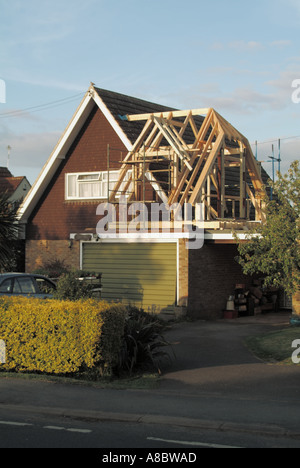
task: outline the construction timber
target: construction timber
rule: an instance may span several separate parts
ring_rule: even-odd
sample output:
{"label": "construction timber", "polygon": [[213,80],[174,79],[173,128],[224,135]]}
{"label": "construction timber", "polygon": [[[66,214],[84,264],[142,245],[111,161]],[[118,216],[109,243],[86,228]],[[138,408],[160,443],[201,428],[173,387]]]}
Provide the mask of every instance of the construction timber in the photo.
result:
{"label": "construction timber", "polygon": [[[253,154],[248,140],[218,113],[212,108],[181,111],[171,111],[158,113],[126,115],[127,122],[145,122],[142,130],[131,149],[122,161],[118,180],[108,196],[109,203],[116,203],[121,194],[128,197],[128,202],[143,201],[141,185],[145,188],[145,180],[151,185],[160,201],[170,206],[176,203],[180,205],[202,203],[203,219],[208,222],[231,218],[232,219],[249,220],[251,210],[255,213],[254,220],[259,222],[264,220],[263,204],[265,195],[260,166]],[[235,175],[234,187],[229,180],[233,170]]]}

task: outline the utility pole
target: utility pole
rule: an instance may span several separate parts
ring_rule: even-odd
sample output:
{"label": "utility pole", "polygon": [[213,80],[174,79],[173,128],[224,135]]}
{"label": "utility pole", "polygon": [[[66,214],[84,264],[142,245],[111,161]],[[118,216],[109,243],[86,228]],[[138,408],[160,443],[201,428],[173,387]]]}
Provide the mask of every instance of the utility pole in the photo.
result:
{"label": "utility pole", "polygon": [[[278,163],[278,172],[280,173],[281,168],[280,164],[281,160],[281,141],[279,138],[278,143],[278,152],[279,150],[278,158],[275,157],[274,152],[274,145],[272,145],[272,156],[268,156],[270,157],[268,158],[272,160],[272,179],[274,183],[275,181],[275,161],[279,162]],[[271,201],[273,198],[273,189],[271,186]]]}
{"label": "utility pole", "polygon": [[9,169],[10,154],[11,150],[12,149],[10,145],[8,145],[7,148],[8,152],[7,159],[7,169]]}

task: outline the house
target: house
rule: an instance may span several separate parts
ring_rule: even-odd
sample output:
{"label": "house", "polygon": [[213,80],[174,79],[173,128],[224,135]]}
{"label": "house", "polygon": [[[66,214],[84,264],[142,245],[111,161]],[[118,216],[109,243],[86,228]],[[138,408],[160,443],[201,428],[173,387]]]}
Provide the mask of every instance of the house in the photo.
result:
{"label": "house", "polygon": [[23,200],[29,191],[31,187],[29,182],[25,176],[18,177],[14,177],[9,170],[5,167],[0,167],[0,193],[3,194],[5,193],[8,197],[8,201],[14,206],[20,204]]}
{"label": "house", "polygon": [[[19,210],[19,221],[25,226],[26,249],[26,271],[32,271],[52,259],[61,259],[71,266],[103,274],[103,297],[108,300],[121,301],[134,304],[148,311],[167,314],[176,314],[187,310],[190,315],[197,318],[220,318],[228,297],[237,283],[248,283],[235,259],[237,250],[233,229],[242,237],[252,224],[263,221],[263,184],[267,179],[267,175],[255,160],[247,139],[213,109],[196,109],[181,111],[102,89],[91,84],[82,101]],[[165,225],[162,210],[155,218],[149,217],[150,211],[163,204],[174,209]],[[198,249],[191,246],[190,235],[197,231],[199,212],[203,237]],[[186,219],[185,212],[190,214],[189,227],[177,230],[176,219]],[[105,202],[112,208],[112,217],[106,219]],[[139,203],[146,208],[139,211],[129,211]],[[176,218],[180,211],[183,217]],[[123,217],[125,207],[127,218]],[[143,223],[144,229],[138,230]]]}
{"label": "house", "polygon": [[[7,167],[0,167],[0,194],[6,196],[10,207],[14,210],[18,208],[31,188],[31,185],[25,176],[17,177],[13,176]],[[23,239],[12,239],[10,244],[11,252],[11,258],[9,264],[7,267],[8,270],[12,269],[15,271],[23,271],[25,264],[25,244]]]}

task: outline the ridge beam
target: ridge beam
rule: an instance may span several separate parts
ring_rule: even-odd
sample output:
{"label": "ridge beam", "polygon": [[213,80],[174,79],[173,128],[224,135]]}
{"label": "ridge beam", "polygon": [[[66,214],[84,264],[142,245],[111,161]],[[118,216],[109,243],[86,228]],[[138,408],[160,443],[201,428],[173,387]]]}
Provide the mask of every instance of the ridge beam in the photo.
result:
{"label": "ridge beam", "polygon": [[153,113],[139,114],[128,115],[126,116],[128,121],[136,121],[147,120],[153,116],[154,117],[170,118],[170,113],[171,112],[172,116],[172,118],[182,117],[186,117],[189,115],[205,115],[209,112],[210,108],[199,108],[201,109],[171,111],[164,112]]}

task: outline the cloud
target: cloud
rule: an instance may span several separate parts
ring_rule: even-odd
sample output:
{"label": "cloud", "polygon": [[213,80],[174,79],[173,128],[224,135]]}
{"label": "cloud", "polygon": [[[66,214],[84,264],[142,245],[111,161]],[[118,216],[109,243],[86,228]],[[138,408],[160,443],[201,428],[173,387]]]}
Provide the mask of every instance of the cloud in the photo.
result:
{"label": "cloud", "polygon": [[261,71],[231,67],[211,67],[205,70],[208,79],[206,83],[198,83],[193,86],[183,88],[177,95],[177,107],[185,107],[189,108],[197,106],[209,107],[213,107],[222,111],[227,111],[245,115],[260,112],[282,111],[293,106],[292,99],[292,94],[295,90],[292,86],[292,82],[296,79],[300,79],[300,62],[293,62],[292,64],[288,64],[286,68],[273,75],[265,69]]}
{"label": "cloud", "polygon": [[216,51],[229,50],[234,50],[243,53],[252,52],[256,52],[266,50],[270,47],[273,48],[282,49],[288,47],[292,45],[292,41],[284,39],[279,40],[275,40],[271,42],[266,42],[248,41],[240,40],[229,42],[213,42],[209,49]]}
{"label": "cloud", "polygon": [[248,51],[257,51],[263,49],[264,47],[262,43],[254,41],[245,41],[239,40],[241,41],[235,41],[228,44],[228,46],[229,48],[238,50],[243,52]]}
{"label": "cloud", "polygon": [[234,41],[226,43],[227,42],[214,42],[210,47],[211,50],[219,51],[226,50],[233,50],[245,53],[246,52],[255,52],[264,49],[265,46],[260,42],[255,41],[251,41],[237,40],[239,41]]}
{"label": "cloud", "polygon": [[280,92],[270,89],[269,93],[260,91],[251,86],[237,87],[229,92],[225,92],[211,83],[207,87],[207,92],[205,92],[205,86],[194,87],[185,90],[181,90],[179,107],[191,108],[197,106],[212,107],[222,112],[233,112],[239,114],[253,114],[260,112],[279,110],[283,109],[291,103],[291,90],[289,95],[285,89]]}
{"label": "cloud", "polygon": [[8,144],[12,147],[10,160],[13,165],[17,167],[20,166],[22,167],[27,166],[28,170],[32,169],[41,168],[47,160],[60,137],[60,132],[31,133],[23,134],[14,134],[13,132],[1,130],[0,135],[2,144],[0,154],[0,165],[4,164],[6,160],[6,149]]}
{"label": "cloud", "polygon": [[280,48],[284,48],[292,45],[292,41],[288,40],[277,40],[272,42],[271,41],[270,46],[273,47]]}
{"label": "cloud", "polygon": [[47,77],[43,78],[39,78],[28,75],[26,74],[19,74],[17,78],[12,78],[9,74],[5,77],[9,80],[19,83],[46,88],[60,89],[62,90],[83,93],[87,90],[87,83],[82,84],[72,81],[68,81],[70,82],[54,79]]}

